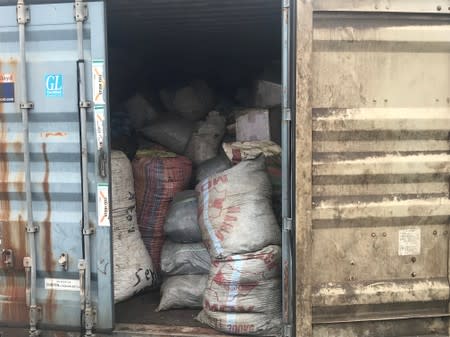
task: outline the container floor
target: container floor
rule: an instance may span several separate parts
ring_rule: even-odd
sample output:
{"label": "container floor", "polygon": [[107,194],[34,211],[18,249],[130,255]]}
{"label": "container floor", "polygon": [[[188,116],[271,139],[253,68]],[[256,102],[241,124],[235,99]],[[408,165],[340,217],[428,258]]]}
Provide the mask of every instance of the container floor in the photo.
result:
{"label": "container floor", "polygon": [[115,308],[116,322],[118,323],[135,324],[143,324],[160,325],[194,327],[206,327],[205,325],[200,323],[194,319],[201,310],[179,309],[159,312],[155,312],[155,310],[159,304],[160,297],[159,290],[138,295],[124,302],[118,303]]}

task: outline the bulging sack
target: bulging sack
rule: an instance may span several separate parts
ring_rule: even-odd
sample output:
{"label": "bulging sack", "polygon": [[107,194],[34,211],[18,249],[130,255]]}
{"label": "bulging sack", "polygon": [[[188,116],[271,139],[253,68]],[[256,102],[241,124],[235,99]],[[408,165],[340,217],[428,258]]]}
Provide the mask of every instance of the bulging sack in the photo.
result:
{"label": "bulging sack", "polygon": [[276,336],[281,335],[281,314],[276,315],[272,314],[256,313],[232,313],[211,311],[204,308],[196,318],[199,321],[215,329],[225,333],[243,335],[274,335]]}
{"label": "bulging sack", "polygon": [[133,161],[133,171],[135,179],[136,201],[138,221],[140,231],[145,244],[157,271],[160,271],[160,255],[165,236],[164,233],[164,222],[170,204],[174,196],[179,192],[187,188],[190,180],[192,169],[192,165],[189,159],[170,152],[158,150],[140,150]]}
{"label": "bulging sack", "polygon": [[227,282],[216,281],[216,278],[210,278],[207,285],[204,297],[203,307],[210,311],[244,313],[270,313],[277,314],[281,312],[281,279],[274,279],[248,283],[242,283],[238,281],[229,283]]}
{"label": "bulging sack", "polygon": [[181,275],[177,276],[171,276],[164,280],[161,286],[161,298],[160,303],[156,311],[160,311],[179,308],[189,308],[194,309],[201,308],[202,306],[203,297],[208,277],[207,275]]}
{"label": "bulging sack", "polygon": [[197,185],[196,189],[199,193],[199,222],[202,233],[203,240],[209,251],[212,259],[222,259],[230,255],[257,251],[269,245],[279,245],[281,241],[281,233],[271,205],[271,186],[268,175],[265,170],[264,157],[259,157],[254,160],[244,161],[230,169],[206,179]]}
{"label": "bulging sack", "polygon": [[207,250],[203,243],[185,244],[175,243],[170,241],[166,241],[163,247],[161,257],[161,270],[168,275],[180,275],[203,274],[208,274],[211,267],[211,260]]}
{"label": "bulging sack", "polygon": [[280,246],[274,245],[270,245],[259,251],[245,254],[238,254],[229,256],[222,260],[215,260],[212,262],[210,276],[215,279],[216,283],[230,283],[234,282],[247,283],[252,283],[281,277],[281,267],[282,251]]}
{"label": "bulging sack", "polygon": [[201,242],[202,239],[197,217],[198,209],[197,193],[193,190],[186,190],[176,194],[171,204],[165,220],[164,229],[166,235],[171,241],[181,243],[192,243]]}
{"label": "bulging sack", "polygon": [[222,153],[217,156],[202,163],[197,167],[196,172],[196,178],[197,182],[203,181],[204,179],[208,178],[213,175],[223,172],[231,167],[231,163],[225,155]]}
{"label": "bulging sack", "polygon": [[211,311],[234,312],[253,312],[266,313],[270,312],[277,313],[281,311],[281,258],[282,256],[281,247],[272,245],[254,253],[236,255],[232,255],[223,260],[219,260],[213,261],[207,286],[204,299],[204,308]]}
{"label": "bulging sack", "polygon": [[183,154],[190,139],[194,128],[194,123],[193,123],[178,116],[171,116],[162,118],[154,122],[150,125],[141,130],[143,137],[157,143],[178,154]]}
{"label": "bulging sack", "polygon": [[218,150],[225,133],[226,122],[224,117],[222,117],[218,111],[211,111],[205,122],[198,122],[197,128],[193,133],[185,151],[185,155],[192,160],[194,164],[198,165],[208,160],[217,156]]}
{"label": "bulging sack", "polygon": [[127,299],[147,287],[154,287],[157,282],[157,278],[151,258],[143,242],[137,225],[135,193],[134,188],[131,164],[125,154],[119,151],[113,151],[111,157],[112,185],[112,216],[113,238],[114,268],[114,298],[116,303]]}

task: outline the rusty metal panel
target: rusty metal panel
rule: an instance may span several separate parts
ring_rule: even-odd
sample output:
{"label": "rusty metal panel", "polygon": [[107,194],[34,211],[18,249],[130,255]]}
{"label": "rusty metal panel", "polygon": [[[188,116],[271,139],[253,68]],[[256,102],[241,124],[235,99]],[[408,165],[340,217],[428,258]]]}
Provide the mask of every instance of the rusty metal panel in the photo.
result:
{"label": "rusty metal panel", "polygon": [[[39,229],[37,235],[37,302],[41,309],[39,327],[52,326],[80,329],[80,292],[76,284],[79,279],[78,260],[83,257],[82,238],[80,225],[81,215],[80,139],[79,132],[77,86],[77,54],[76,25],[73,15],[73,4],[35,5],[30,7],[31,20],[26,29],[26,51],[27,59],[29,100],[35,104],[30,113],[31,176],[34,220]],[[12,75],[15,99],[4,99],[0,106],[0,250],[11,250],[13,255],[13,266],[0,262],[0,325],[27,327],[29,321],[28,310],[25,301],[25,277],[23,258],[29,255],[25,232],[26,212],[23,154],[23,129],[18,97],[19,83],[18,64],[19,46],[15,7],[0,7],[0,87],[2,75]],[[101,284],[100,290],[95,289],[96,301],[105,293],[109,310],[103,310],[100,316],[100,327],[108,328],[112,327],[111,308],[111,291],[110,253],[109,232],[109,228],[100,229],[95,242],[103,247],[101,253],[94,252],[93,260],[101,273],[93,272],[94,279]],[[96,19],[96,25],[89,22],[88,30],[98,34],[94,39],[88,34],[87,52],[89,65],[92,59],[105,52],[100,46],[104,36],[103,7],[101,3],[90,4],[90,10]],[[89,119],[90,197],[92,222],[97,223],[96,195],[98,178],[96,172],[96,142],[93,116]],[[47,77],[60,75],[62,91],[55,95],[48,94]],[[54,286],[54,279],[70,280],[75,288]],[[57,262],[62,253],[67,255],[68,261],[66,270]],[[0,91],[0,98],[5,96],[4,86]],[[89,92],[92,92],[92,81],[89,81]],[[92,50],[91,43],[95,45],[96,51]]]}
{"label": "rusty metal panel", "polygon": [[[412,325],[398,323],[397,335],[412,335],[446,331],[447,323],[436,317],[448,316],[449,290],[448,271],[450,202],[449,197],[450,147],[448,139],[450,125],[450,24],[445,21],[422,18],[416,20],[410,15],[382,16],[375,14],[315,13],[313,35],[312,88],[312,247],[312,294],[314,335],[359,335],[364,331],[386,336],[395,334],[382,333],[389,323],[376,321],[420,318]],[[411,11],[406,8],[420,2],[410,2],[397,8],[398,2],[391,1],[392,8],[400,12],[420,12],[429,4],[423,1]],[[354,3],[317,1],[314,9],[336,10],[335,4]],[[368,2],[363,1],[353,7],[363,11]]]}

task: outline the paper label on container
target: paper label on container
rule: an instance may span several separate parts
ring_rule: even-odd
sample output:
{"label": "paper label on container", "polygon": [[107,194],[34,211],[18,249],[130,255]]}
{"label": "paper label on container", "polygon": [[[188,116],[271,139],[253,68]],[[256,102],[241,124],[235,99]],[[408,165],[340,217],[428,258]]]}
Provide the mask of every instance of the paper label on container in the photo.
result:
{"label": "paper label on container", "polygon": [[15,89],[14,84],[15,86],[14,75],[11,73],[0,73],[0,103],[14,103],[15,101]]}
{"label": "paper label on container", "polygon": [[399,230],[399,242],[398,255],[402,256],[411,255],[420,255],[421,247],[421,228],[409,228],[407,229]]}
{"label": "paper label on container", "polygon": [[95,121],[96,129],[97,149],[99,150],[103,148],[104,144],[104,127],[105,115],[105,111],[104,107],[95,107]]}
{"label": "paper label on container", "polygon": [[105,70],[105,62],[100,60],[94,60],[92,63],[93,88],[93,101],[95,105],[106,105],[105,91],[106,87]]}
{"label": "paper label on container", "polygon": [[76,291],[79,292],[80,290],[80,281],[77,279],[65,279],[49,278],[45,278],[45,289],[50,290]]}
{"label": "paper label on container", "polygon": [[108,184],[99,184],[97,187],[97,196],[98,218],[98,226],[105,227],[110,227],[110,220],[109,215],[110,211],[109,198],[109,188]]}

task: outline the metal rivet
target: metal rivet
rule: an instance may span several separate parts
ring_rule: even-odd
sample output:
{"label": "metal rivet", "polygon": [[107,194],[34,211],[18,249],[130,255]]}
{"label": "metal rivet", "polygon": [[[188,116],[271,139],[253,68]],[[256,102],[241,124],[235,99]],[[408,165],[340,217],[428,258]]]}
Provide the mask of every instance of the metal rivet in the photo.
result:
{"label": "metal rivet", "polygon": [[388,101],[388,99],[384,99],[384,102],[387,103]]}
{"label": "metal rivet", "polygon": [[416,277],[417,276],[416,272],[412,272],[411,275],[412,277]]}
{"label": "metal rivet", "polygon": [[349,263],[352,265],[355,265],[355,262],[353,260]]}
{"label": "metal rivet", "polygon": [[439,4],[437,7],[438,12],[439,10],[440,12],[442,8]]}
{"label": "metal rivet", "polygon": [[387,233],[385,232],[384,231],[382,235],[384,236],[382,237],[387,237]]}
{"label": "metal rivet", "polygon": [[355,280],[355,277],[354,276],[350,276],[349,279],[351,281]]}
{"label": "metal rivet", "polygon": [[437,231],[435,230],[433,231],[433,235],[437,236],[435,235],[437,235]]}
{"label": "metal rivet", "polygon": [[415,263],[416,261],[416,257],[412,257],[411,259],[412,263]]}
{"label": "metal rivet", "polygon": [[376,237],[376,233],[372,233],[371,235],[372,237]]}

